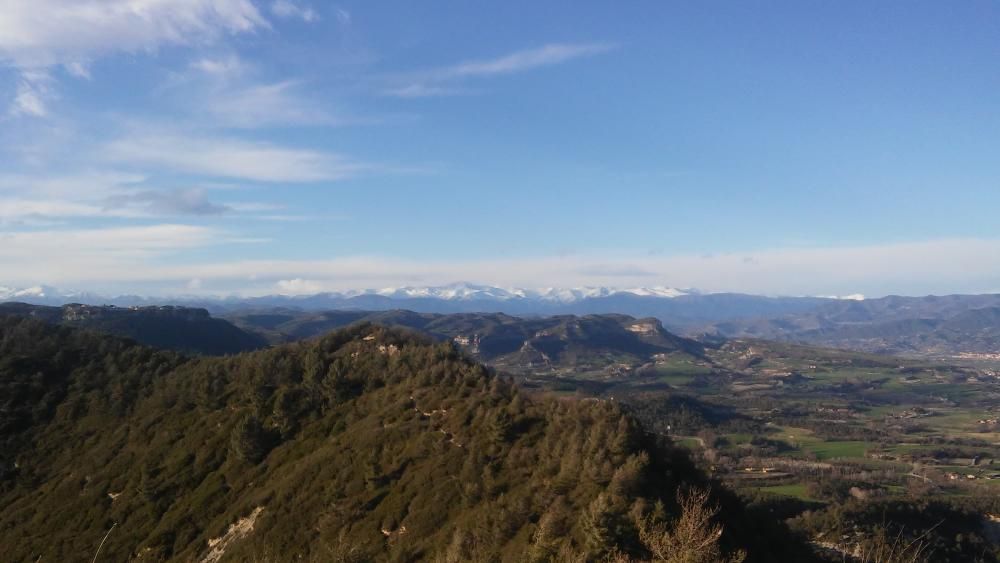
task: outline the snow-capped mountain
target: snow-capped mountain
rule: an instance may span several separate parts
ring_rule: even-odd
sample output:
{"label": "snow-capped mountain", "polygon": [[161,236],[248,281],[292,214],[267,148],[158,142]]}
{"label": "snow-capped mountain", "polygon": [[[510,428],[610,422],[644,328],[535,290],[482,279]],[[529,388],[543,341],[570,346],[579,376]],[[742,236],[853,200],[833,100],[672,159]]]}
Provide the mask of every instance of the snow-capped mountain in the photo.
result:
{"label": "snow-capped mountain", "polygon": [[59,295],[59,292],[53,288],[41,285],[25,288],[15,288],[0,286],[0,301],[5,301],[31,299],[44,299],[51,295],[52,296]]}
{"label": "snow-capped mountain", "polygon": [[505,288],[460,282],[441,286],[421,286],[393,287],[374,290],[347,291],[330,293],[331,296],[350,297],[374,295],[395,299],[485,300],[504,300],[533,299],[569,303],[590,298],[607,297],[620,294],[627,294],[644,297],[672,298],[687,295],[698,294],[696,290],[671,288],[662,286],[652,287],[624,288],[599,287],[560,288]]}
{"label": "snow-capped mountain", "polygon": [[[411,286],[339,291],[307,295],[278,293],[274,295],[251,299],[259,299],[287,297],[293,299],[310,299],[321,295],[328,298],[351,298],[369,296],[377,296],[392,299],[431,299],[451,301],[490,300],[504,301],[513,300],[536,300],[569,303],[587,299],[610,297],[617,295],[630,295],[640,297],[672,298],[699,294],[697,290],[672,288],[663,286],[626,288],[596,287],[561,288],[556,287],[536,288],[505,288],[461,282],[439,286]],[[130,300],[157,301],[157,298],[144,298],[133,296],[116,296],[64,291],[48,286],[39,285],[25,288],[0,287],[0,300],[61,301],[83,298],[100,300],[109,303],[125,299]],[[174,296],[160,299],[164,301],[230,299],[222,296],[215,298],[200,298],[185,296]]]}
{"label": "snow-capped mountain", "polygon": [[[527,296],[526,290],[518,289],[507,289],[496,287],[460,282],[443,286],[429,287],[413,287],[385,288],[373,291],[373,293],[381,296],[400,299],[426,298],[450,300],[461,299],[494,299],[501,300],[514,299]],[[344,292],[345,296],[350,296],[351,292]]]}
{"label": "snow-capped mountain", "polygon": [[809,310],[832,299],[805,297],[768,297],[751,295],[702,293],[696,290],[656,286],[649,287],[505,288],[461,282],[440,286],[413,286],[304,294],[276,294],[252,297],[240,296],[191,296],[147,297],[131,295],[102,295],[93,293],[67,292],[44,286],[25,288],[0,287],[0,302],[16,301],[39,305],[61,305],[71,303],[126,306],[173,305],[204,308],[217,315],[235,311],[291,308],[309,311],[342,310],[378,311],[404,309],[422,313],[505,313],[513,316],[618,313],[638,317],[656,317],[667,322],[687,325],[720,321],[725,319],[772,317]]}
{"label": "snow-capped mountain", "polygon": [[655,287],[620,288],[606,287],[558,288],[547,288],[535,290],[531,296],[541,299],[569,303],[585,299],[609,297],[616,295],[632,295],[642,297],[674,298],[679,296],[700,294],[696,291],[691,289],[680,289],[659,286]]}
{"label": "snow-capped mountain", "polygon": [[837,300],[856,301],[864,301],[866,298],[864,294],[856,293],[858,294],[854,294],[839,296],[823,296],[828,298]]}
{"label": "snow-capped mountain", "polygon": [[40,286],[31,288],[19,289],[0,286],[0,298],[7,299],[15,298],[24,295],[37,295],[43,293],[44,289]]}

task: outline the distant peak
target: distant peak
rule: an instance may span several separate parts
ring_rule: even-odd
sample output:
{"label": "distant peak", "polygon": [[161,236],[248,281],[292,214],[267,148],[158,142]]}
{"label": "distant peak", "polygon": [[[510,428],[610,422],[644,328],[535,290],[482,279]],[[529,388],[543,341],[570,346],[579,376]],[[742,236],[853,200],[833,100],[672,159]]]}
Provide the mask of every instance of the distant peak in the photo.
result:
{"label": "distant peak", "polygon": [[0,299],[35,298],[43,298],[49,295],[55,295],[59,292],[53,288],[41,285],[24,288],[13,288],[0,286]]}
{"label": "distant peak", "polygon": [[863,301],[866,299],[865,295],[858,293],[841,296],[835,296],[837,295],[829,296],[821,296],[822,298],[839,300],[856,301]]}
{"label": "distant peak", "polygon": [[594,287],[589,286],[572,288],[549,287],[537,288],[500,287],[463,282],[456,282],[438,286],[414,286],[388,287],[379,289],[353,290],[332,293],[331,295],[350,297],[373,295],[397,299],[415,299],[420,298],[450,300],[499,300],[534,299],[569,303],[585,299],[607,297],[624,294],[645,297],[671,298],[698,293],[696,290],[671,288],[663,286],[647,287],[619,288],[598,286]]}
{"label": "distant peak", "polygon": [[[605,286],[523,288],[519,287],[500,287],[460,281],[440,286],[405,286],[309,293],[296,292],[290,293],[278,292],[273,296],[301,300],[321,297],[332,298],[381,297],[400,300],[417,299],[429,299],[451,301],[528,301],[532,300],[563,303],[568,304],[588,299],[607,298],[615,296],[628,296],[670,299],[683,296],[701,294],[696,290],[658,286],[621,288]],[[130,296],[115,296],[63,291],[47,286],[40,285],[26,288],[0,287],[0,302],[20,299],[57,303],[85,297],[89,303],[120,301],[127,297],[128,303],[154,303],[166,299],[199,300],[193,297],[175,296],[162,298]],[[213,300],[209,297],[200,299]]]}

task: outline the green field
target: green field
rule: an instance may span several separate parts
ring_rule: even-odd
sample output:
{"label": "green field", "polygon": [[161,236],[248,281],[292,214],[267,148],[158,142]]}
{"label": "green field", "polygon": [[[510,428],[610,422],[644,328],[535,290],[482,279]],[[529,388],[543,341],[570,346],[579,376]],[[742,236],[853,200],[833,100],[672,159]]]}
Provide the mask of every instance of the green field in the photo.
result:
{"label": "green field", "polygon": [[729,443],[733,445],[744,444],[749,444],[754,436],[748,433],[731,433],[729,434],[725,434],[724,437]]}
{"label": "green field", "polygon": [[686,386],[694,380],[696,376],[685,373],[670,372],[659,375],[656,379],[661,382],[673,386]]}
{"label": "green field", "polygon": [[808,495],[805,484],[795,483],[796,484],[776,485],[757,488],[759,491],[767,493],[793,497],[809,501],[816,501]]}
{"label": "green field", "polygon": [[837,458],[864,458],[866,450],[870,447],[870,444],[860,441],[827,441],[823,442],[814,442],[801,445],[804,450],[812,452],[821,460],[825,460]]}
{"label": "green field", "polygon": [[692,449],[701,448],[701,443],[699,439],[692,437],[685,437],[676,440],[675,443],[680,446]]}

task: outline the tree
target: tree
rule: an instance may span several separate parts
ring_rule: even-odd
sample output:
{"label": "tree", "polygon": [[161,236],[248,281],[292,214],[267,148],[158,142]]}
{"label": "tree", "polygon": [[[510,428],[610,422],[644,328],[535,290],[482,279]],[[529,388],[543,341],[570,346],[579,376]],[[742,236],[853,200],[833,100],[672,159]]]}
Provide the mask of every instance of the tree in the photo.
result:
{"label": "tree", "polygon": [[620,459],[629,455],[636,448],[636,443],[637,433],[628,417],[621,416],[618,421],[617,427],[611,442],[611,452]]}
{"label": "tree", "polygon": [[305,394],[302,390],[294,388],[281,388],[275,395],[274,408],[273,417],[284,439],[294,434],[299,427],[300,422],[299,420],[307,410],[307,402]]}
{"label": "tree", "polygon": [[256,417],[252,415],[246,415],[234,428],[231,438],[231,450],[242,460],[256,464],[263,460],[270,449],[270,436]]}
{"label": "tree", "polygon": [[492,441],[497,444],[501,444],[507,442],[511,438],[513,422],[511,416],[506,409],[497,409],[494,413],[489,422],[489,430]]}
{"label": "tree", "polygon": [[534,561],[550,561],[557,557],[562,541],[566,534],[568,511],[564,500],[561,496],[545,511],[539,520],[537,528],[533,536],[530,557]]}
{"label": "tree", "polygon": [[318,386],[326,375],[328,368],[327,363],[322,350],[315,347],[309,349],[304,355],[302,360],[303,366],[303,375],[304,381],[308,386],[313,387]]}
{"label": "tree", "polygon": [[224,373],[221,369],[207,369],[198,383],[197,394],[198,402],[205,410],[215,410],[221,408],[225,403],[226,379]]}
{"label": "tree", "polygon": [[364,463],[364,479],[366,487],[370,490],[374,490],[382,486],[384,481],[383,469],[380,460],[380,451],[377,449],[372,449]]}
{"label": "tree", "polygon": [[629,456],[625,462],[615,470],[608,489],[615,495],[623,497],[629,497],[633,496],[637,493],[642,482],[643,477],[649,462],[648,453],[642,452],[637,455]]}
{"label": "tree", "polygon": [[588,556],[593,559],[602,559],[612,553],[617,545],[620,528],[621,514],[614,508],[611,497],[604,493],[600,493],[590,504],[584,514],[580,525],[584,535],[584,546]]}
{"label": "tree", "polygon": [[156,502],[161,492],[161,488],[157,476],[157,470],[151,463],[145,463],[141,470],[139,484],[136,490],[142,498],[151,504]]}

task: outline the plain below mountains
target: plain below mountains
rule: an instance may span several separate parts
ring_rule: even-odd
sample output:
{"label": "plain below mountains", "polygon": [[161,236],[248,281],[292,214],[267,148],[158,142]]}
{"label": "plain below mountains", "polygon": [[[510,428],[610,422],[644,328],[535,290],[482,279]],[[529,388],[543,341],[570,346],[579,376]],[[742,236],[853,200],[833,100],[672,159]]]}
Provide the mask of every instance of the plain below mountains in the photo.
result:
{"label": "plain below mountains", "polygon": [[721,322],[689,330],[692,334],[705,332],[725,337],[749,337],[788,341],[868,352],[931,357],[995,355],[1000,351],[1000,295],[952,295],[954,296],[898,297],[827,303],[813,311],[770,318]]}

